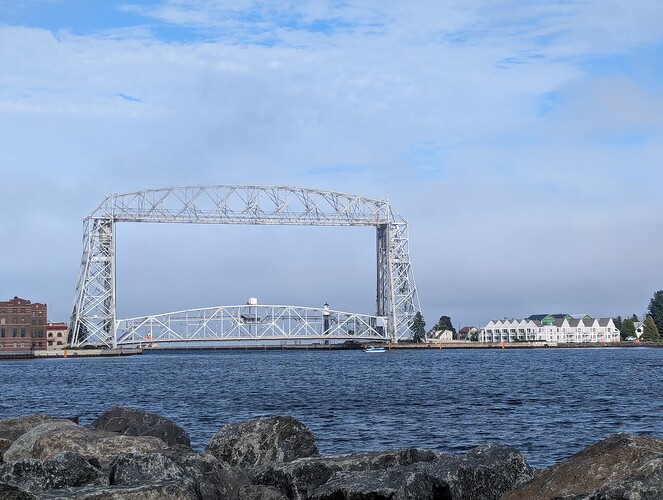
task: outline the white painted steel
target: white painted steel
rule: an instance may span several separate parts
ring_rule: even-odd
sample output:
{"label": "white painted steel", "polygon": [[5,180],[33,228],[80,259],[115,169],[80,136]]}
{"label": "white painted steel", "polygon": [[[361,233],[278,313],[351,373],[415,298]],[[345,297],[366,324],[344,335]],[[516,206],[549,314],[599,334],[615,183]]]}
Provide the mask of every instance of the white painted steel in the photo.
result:
{"label": "white painted steel", "polygon": [[[281,225],[348,226],[375,226],[377,234],[377,280],[376,317],[386,318],[385,335],[390,341],[398,341],[411,336],[410,327],[413,316],[420,308],[409,255],[408,224],[391,206],[389,202],[336,192],[283,186],[229,185],[173,187],[110,195],[84,221],[83,253],[71,321],[71,344],[76,346],[86,343],[99,344],[116,347],[123,320],[116,320],[115,256],[115,222],[126,222]],[[290,333],[284,332],[282,338],[293,338]],[[150,316],[150,318],[164,318],[168,315]],[[301,338],[311,339],[308,333]]]}
{"label": "white painted steel", "polygon": [[188,310],[152,316],[119,320],[117,327],[117,345],[129,345],[171,342],[244,341],[266,342],[271,341],[310,340],[389,340],[386,335],[386,318],[338,311],[327,308],[302,307],[283,305],[237,305]]}

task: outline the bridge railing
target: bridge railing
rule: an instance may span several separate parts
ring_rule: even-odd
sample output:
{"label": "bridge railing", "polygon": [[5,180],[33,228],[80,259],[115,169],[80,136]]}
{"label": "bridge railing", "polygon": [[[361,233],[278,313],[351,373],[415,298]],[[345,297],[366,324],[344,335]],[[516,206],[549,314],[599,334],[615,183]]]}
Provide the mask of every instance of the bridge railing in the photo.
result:
{"label": "bridge railing", "polygon": [[119,320],[116,327],[117,345],[131,345],[148,343],[225,341],[229,342],[254,341],[258,342],[300,340],[306,341],[323,340],[368,340],[387,341],[388,337],[386,329],[387,319],[383,317],[339,311],[326,308],[320,308],[280,305],[236,305],[187,310],[151,316]]}

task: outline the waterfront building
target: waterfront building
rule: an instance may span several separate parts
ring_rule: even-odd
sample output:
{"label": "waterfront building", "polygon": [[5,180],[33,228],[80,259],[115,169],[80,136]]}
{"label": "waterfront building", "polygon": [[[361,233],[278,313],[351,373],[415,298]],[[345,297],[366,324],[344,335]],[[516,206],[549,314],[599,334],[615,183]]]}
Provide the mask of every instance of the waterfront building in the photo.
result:
{"label": "waterfront building", "polygon": [[634,321],[635,335],[638,340],[643,335],[644,331],[644,322]]}
{"label": "waterfront building", "polygon": [[473,326],[465,326],[458,331],[457,338],[459,340],[467,341],[472,339],[473,335],[476,340],[479,329]]}
{"label": "waterfront building", "polygon": [[47,350],[52,350],[65,349],[67,342],[68,324],[61,322],[48,322],[47,327]]}
{"label": "waterfront building", "polygon": [[42,303],[33,303],[29,300],[16,297],[8,301],[0,301],[0,352],[16,352],[36,350],[45,350],[47,346],[46,342],[47,306]]}
{"label": "waterfront building", "polygon": [[433,330],[427,334],[427,338],[428,342],[436,342],[449,341],[453,340],[453,335],[454,335],[452,330]]}
{"label": "waterfront building", "polygon": [[606,343],[619,342],[620,338],[620,332],[615,326],[612,318],[592,318],[588,315],[581,315],[573,316],[566,314],[564,315],[535,315],[525,319],[514,319],[492,320],[480,331],[480,341],[498,343],[505,342],[536,341],[566,343],[593,343],[602,342]]}

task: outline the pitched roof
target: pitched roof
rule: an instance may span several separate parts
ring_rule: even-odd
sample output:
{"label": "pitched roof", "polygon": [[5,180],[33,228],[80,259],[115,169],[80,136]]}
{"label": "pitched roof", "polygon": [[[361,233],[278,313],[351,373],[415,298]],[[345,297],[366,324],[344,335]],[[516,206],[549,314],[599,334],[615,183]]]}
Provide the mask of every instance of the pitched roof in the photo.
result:
{"label": "pitched roof", "polygon": [[557,313],[555,314],[537,314],[529,316],[528,319],[539,321],[548,316],[550,316],[554,318],[555,319],[563,319],[567,317],[568,315],[564,313]]}

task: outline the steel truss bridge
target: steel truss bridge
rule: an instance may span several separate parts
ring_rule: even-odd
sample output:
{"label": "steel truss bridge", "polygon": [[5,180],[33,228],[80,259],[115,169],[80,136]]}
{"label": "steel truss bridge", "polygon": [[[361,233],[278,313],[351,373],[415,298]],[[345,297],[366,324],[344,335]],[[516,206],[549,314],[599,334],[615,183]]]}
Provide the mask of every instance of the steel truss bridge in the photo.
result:
{"label": "steel truss bridge", "polygon": [[[409,253],[408,224],[388,202],[336,192],[285,186],[214,185],[173,187],[110,195],[84,221],[83,252],[70,325],[72,345],[94,344],[112,347],[153,342],[333,340],[378,340],[395,342],[411,337],[410,327],[413,317],[420,309]],[[329,226],[371,226],[376,228],[377,292],[375,315],[359,314],[333,310],[326,306],[322,308],[250,304],[188,310],[130,319],[118,319],[116,313],[115,257],[116,253],[115,225],[119,222]]]}

